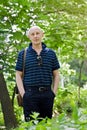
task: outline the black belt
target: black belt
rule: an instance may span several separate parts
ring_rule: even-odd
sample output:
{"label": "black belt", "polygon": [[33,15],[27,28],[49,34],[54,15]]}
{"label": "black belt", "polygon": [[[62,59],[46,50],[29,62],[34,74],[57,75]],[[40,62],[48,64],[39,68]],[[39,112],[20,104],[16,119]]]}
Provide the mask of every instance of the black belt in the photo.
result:
{"label": "black belt", "polygon": [[47,87],[46,87],[40,87],[37,89],[41,92],[46,91],[51,89]]}
{"label": "black belt", "polygon": [[51,90],[51,87],[29,87],[24,90],[29,91],[37,91],[42,92],[46,91]]}

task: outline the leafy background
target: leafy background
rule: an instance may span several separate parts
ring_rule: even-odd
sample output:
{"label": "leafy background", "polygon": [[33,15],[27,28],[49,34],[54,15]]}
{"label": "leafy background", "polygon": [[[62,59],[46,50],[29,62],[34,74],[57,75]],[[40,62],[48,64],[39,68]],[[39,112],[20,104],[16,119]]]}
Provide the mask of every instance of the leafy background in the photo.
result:
{"label": "leafy background", "polygon": [[[51,128],[58,127],[54,129],[56,130],[58,128],[63,130],[66,123],[64,121],[66,117],[66,114],[61,114],[63,113],[67,113],[69,110],[72,114],[71,118],[69,119],[70,121],[75,120],[75,124],[71,123],[70,122],[70,126],[75,127],[78,129],[85,130],[86,124],[82,125],[83,124],[80,120],[81,116],[85,119],[85,114],[87,114],[87,112],[85,109],[87,106],[86,98],[87,90],[84,90],[84,84],[86,87],[87,79],[87,1],[85,0],[70,0],[72,1],[64,0],[9,0],[0,0],[0,67],[2,67],[4,76],[10,96],[11,98],[12,96],[13,90],[15,82],[15,64],[18,52],[29,44],[29,40],[26,35],[26,33],[27,29],[31,27],[33,25],[37,25],[41,27],[44,31],[45,36],[43,40],[46,44],[49,47],[55,50],[56,53],[60,62],[61,67],[60,70],[60,85],[58,91],[58,93],[55,99],[54,109],[54,113],[57,113],[58,117],[54,118],[50,121],[48,119],[48,123],[45,125],[48,126],[49,121],[51,125],[48,127],[53,127]],[[20,119],[21,112],[19,112],[23,110],[17,106],[17,102],[15,100],[15,111],[18,121],[21,122]],[[45,127],[42,122],[42,124],[38,124],[40,125],[38,129],[44,130],[46,128],[39,128],[43,126]],[[1,123],[2,125],[3,123],[3,118],[1,113]],[[38,126],[36,124],[35,128],[30,128],[33,129],[37,129]],[[51,124],[56,121],[56,126]],[[25,123],[26,125],[23,124],[24,129],[27,124]],[[79,107],[81,108],[78,108],[78,100],[79,102]],[[63,126],[59,125],[62,123]],[[78,112],[80,113],[78,117]],[[68,122],[68,117],[67,120]],[[87,122],[87,117],[86,120]]]}

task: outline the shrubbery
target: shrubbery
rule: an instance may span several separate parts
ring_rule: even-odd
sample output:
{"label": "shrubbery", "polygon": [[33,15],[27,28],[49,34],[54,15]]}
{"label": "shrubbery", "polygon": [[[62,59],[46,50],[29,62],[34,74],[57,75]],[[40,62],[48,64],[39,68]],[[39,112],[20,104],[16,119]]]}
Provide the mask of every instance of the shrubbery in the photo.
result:
{"label": "shrubbery", "polygon": [[[17,129],[15,130],[86,130],[87,128],[87,112],[86,108],[87,106],[87,102],[86,98],[87,90],[85,90],[82,88],[81,87],[81,92],[80,99],[78,99],[78,87],[72,86],[65,89],[66,88],[60,88],[55,99],[54,107],[54,111],[53,118],[51,119],[44,119],[40,122],[38,122],[38,113],[33,113],[33,120],[27,123],[22,120],[19,125]],[[18,108],[19,107],[15,108],[18,109]],[[19,114],[20,116],[20,111]],[[18,113],[17,114],[18,116]]]}

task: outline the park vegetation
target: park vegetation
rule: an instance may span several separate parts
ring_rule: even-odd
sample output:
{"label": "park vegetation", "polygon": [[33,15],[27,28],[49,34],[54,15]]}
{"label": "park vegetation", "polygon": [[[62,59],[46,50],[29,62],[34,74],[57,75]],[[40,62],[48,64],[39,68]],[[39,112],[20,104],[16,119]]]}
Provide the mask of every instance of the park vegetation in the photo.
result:
{"label": "park vegetation", "polygon": [[[50,0],[4,0],[0,0],[0,129],[3,129],[3,125],[5,129],[26,130],[87,130],[87,1],[85,0]],[[13,95],[15,84],[15,65],[17,57],[18,52],[28,46],[29,40],[26,35],[27,29],[33,25],[37,25],[41,27],[44,31],[45,36],[43,40],[49,48],[53,49],[56,53],[60,62],[60,82],[59,86],[58,91],[55,98],[53,112],[53,119],[44,119],[40,122],[38,122],[38,113],[32,113],[33,120],[28,123],[24,122],[22,108],[18,106],[16,96],[13,101]]]}

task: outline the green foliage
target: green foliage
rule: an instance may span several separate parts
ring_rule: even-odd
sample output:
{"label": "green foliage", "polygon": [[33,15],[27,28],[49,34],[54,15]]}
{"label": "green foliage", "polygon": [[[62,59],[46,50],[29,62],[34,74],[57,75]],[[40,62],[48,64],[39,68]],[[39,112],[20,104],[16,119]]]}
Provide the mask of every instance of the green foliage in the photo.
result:
{"label": "green foliage", "polygon": [[29,41],[25,34],[28,27],[29,28],[32,24],[36,24],[40,26],[41,26],[45,33],[44,41],[46,42],[47,46],[55,50],[58,54],[59,60],[60,58],[61,63],[66,62],[71,62],[73,59],[84,60],[87,58],[86,47],[87,49],[87,43],[86,45],[87,37],[85,32],[86,28],[86,23],[87,21],[86,16],[87,12],[86,8],[87,4],[86,0],[79,0],[81,1],[72,0],[70,1],[66,0],[59,1],[61,0],[52,0],[50,3],[50,0],[40,0],[42,1],[34,0],[32,1],[28,0],[24,1],[18,0],[9,0],[5,2],[1,0],[0,9],[0,25],[1,29],[0,30],[1,34],[0,35],[0,49],[1,47],[0,56],[1,56],[0,63],[3,67],[3,71],[6,73],[11,74],[10,77],[15,81],[14,75],[15,71],[15,64],[17,56],[18,51],[19,51],[24,48],[28,45]]}
{"label": "green foliage", "polygon": [[74,114],[79,111],[74,111],[75,113],[73,113],[73,119],[72,119],[68,117],[67,117],[65,113],[60,114],[59,116],[51,119],[43,119],[42,121],[38,122],[38,117],[37,120],[36,124],[34,119],[34,123],[33,121],[27,122],[22,123],[16,130],[65,130],[70,129],[79,130],[83,130],[84,127],[84,130],[86,130],[87,124],[87,117],[83,122],[81,119],[82,115],[76,117],[76,115]]}
{"label": "green foliage", "polygon": [[[82,88],[81,89],[81,95],[79,103],[78,102],[78,86],[74,85],[77,83],[78,85],[79,79],[80,67],[82,61],[84,61],[84,64],[82,70],[81,81],[84,81],[84,84],[87,80],[87,60],[86,62],[87,56],[87,36],[86,32],[87,24],[87,1],[85,0],[50,0],[24,0],[26,1],[20,0],[0,0],[0,56],[0,66],[2,65],[3,70],[10,96],[11,98],[15,82],[15,64],[18,52],[22,49],[24,49],[29,44],[29,40],[26,36],[26,31],[31,25],[36,24],[38,25],[44,30],[45,34],[43,41],[46,42],[47,46],[55,50],[61,64],[61,67],[60,72],[62,77],[63,75],[64,79],[64,85],[65,89],[59,89],[58,93],[55,99],[54,109],[54,113],[59,113],[59,115],[51,120],[49,119],[41,121],[43,122],[38,122],[34,125],[32,121],[28,123],[23,123],[19,126],[18,130],[26,129],[30,129],[46,130],[44,129],[53,130],[61,130],[70,128],[74,128],[77,130],[86,130],[87,126],[87,118],[84,116],[87,115],[87,110],[84,109],[87,107],[87,91]],[[22,109],[17,106],[17,103],[15,99],[15,113],[20,124],[21,122],[20,118],[22,115]],[[3,122],[2,115],[0,115],[0,125]],[[34,120],[37,120],[36,116],[34,115],[35,116]],[[79,105],[81,108],[78,107],[78,103]],[[67,115],[71,117],[67,117],[67,116]]]}
{"label": "green foliage", "polygon": [[[20,124],[18,128],[17,129],[17,130],[21,130],[21,129],[25,130],[29,129],[30,130],[58,130],[56,129],[61,130],[66,130],[70,128],[77,130],[84,130],[82,129],[86,130],[87,124],[87,109],[86,111],[87,105],[87,99],[86,101],[87,90],[82,88],[81,89],[81,96],[79,101],[78,98],[78,90],[77,86],[68,86],[68,88],[59,88],[58,92],[55,99],[53,112],[54,114],[53,113],[53,118],[51,119],[46,118],[39,122],[38,119],[39,119],[38,117],[38,113],[34,113],[30,116],[34,119],[27,123],[22,120],[21,119]],[[18,117],[19,114],[19,117],[23,115],[20,114],[22,113],[16,104],[15,105],[16,109],[15,113],[16,113]]]}
{"label": "green foliage", "polygon": [[[87,126],[87,109],[86,111],[87,105],[87,101],[86,97],[87,93],[87,89],[85,89],[81,88],[81,93],[80,100],[78,100],[78,87],[76,86],[69,86],[65,88],[59,88],[58,92],[55,98],[53,113],[53,118],[51,119],[46,118],[39,122],[38,119],[39,119],[38,114],[39,113],[34,113],[30,116],[34,119],[29,122],[24,122],[23,114],[22,110],[23,109],[19,107],[17,103],[16,99],[15,97],[14,109],[17,119],[19,123],[19,124],[18,128],[15,128],[15,130],[47,130],[66,130],[71,128],[77,130],[86,130]],[[0,125],[3,125],[3,117],[0,113]]]}
{"label": "green foliage", "polygon": [[3,115],[1,109],[1,104],[0,106],[0,126],[3,126],[4,118],[3,120]]}

